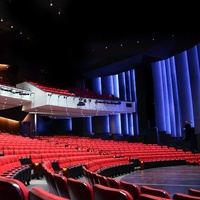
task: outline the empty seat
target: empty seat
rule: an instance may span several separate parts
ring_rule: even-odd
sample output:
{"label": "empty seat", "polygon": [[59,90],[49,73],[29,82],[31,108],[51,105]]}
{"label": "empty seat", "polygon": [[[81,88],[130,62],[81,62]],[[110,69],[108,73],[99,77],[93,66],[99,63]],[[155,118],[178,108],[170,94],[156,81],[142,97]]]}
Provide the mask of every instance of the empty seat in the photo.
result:
{"label": "empty seat", "polygon": [[110,177],[107,177],[108,182],[109,186],[109,187],[114,188],[120,188],[121,187],[120,184],[120,180]]}
{"label": "empty seat", "polygon": [[100,184],[96,184],[93,186],[94,200],[112,200],[110,199],[119,200],[134,200],[131,195],[130,193],[125,190],[122,189],[112,188],[105,186],[104,186]]}
{"label": "empty seat", "polygon": [[89,172],[90,180],[92,181],[90,181],[93,187],[94,184],[98,184],[99,182],[99,180],[96,172],[89,171],[91,172]]}
{"label": "empty seat", "polygon": [[140,200],[166,200],[166,198],[164,198],[152,195],[143,193],[144,194],[140,194],[139,199]]}
{"label": "empty seat", "polygon": [[69,195],[71,200],[94,200],[93,192],[93,188],[92,187],[89,183],[89,182],[83,180],[71,178],[68,178],[67,182],[68,184],[68,189]]}
{"label": "empty seat", "polygon": [[141,186],[140,190],[142,194],[148,194],[164,198],[171,199],[169,193],[166,191],[162,189],[155,188],[147,186]]}
{"label": "empty seat", "polygon": [[70,200],[70,199],[62,197],[59,196],[49,192],[41,188],[39,188],[35,187],[31,189],[28,194],[28,200]]}
{"label": "empty seat", "polygon": [[139,186],[136,184],[124,181],[120,181],[120,184],[121,188],[129,192],[133,198],[134,200],[138,200],[141,193]]}
{"label": "empty seat", "polygon": [[178,193],[178,192],[174,194],[172,199],[175,200],[200,200],[200,197],[194,196],[188,194]]}
{"label": "empty seat", "polygon": [[109,184],[106,176],[101,175],[97,173],[96,176],[98,180],[98,183],[105,186],[109,186]]}
{"label": "empty seat", "polygon": [[20,181],[16,179],[8,178],[0,176],[0,199],[3,200],[27,200],[28,198],[28,189],[25,185],[25,184]]}
{"label": "empty seat", "polygon": [[198,189],[193,188],[189,188],[188,190],[188,194],[194,196],[200,197],[200,190]]}
{"label": "empty seat", "polygon": [[54,174],[54,178],[57,190],[59,196],[67,198],[69,198],[68,187],[67,178],[64,176],[60,174]]}
{"label": "empty seat", "polygon": [[54,173],[52,172],[48,172],[48,176],[49,180],[48,184],[49,188],[49,191],[54,194],[58,195],[57,187],[55,181],[54,177]]}

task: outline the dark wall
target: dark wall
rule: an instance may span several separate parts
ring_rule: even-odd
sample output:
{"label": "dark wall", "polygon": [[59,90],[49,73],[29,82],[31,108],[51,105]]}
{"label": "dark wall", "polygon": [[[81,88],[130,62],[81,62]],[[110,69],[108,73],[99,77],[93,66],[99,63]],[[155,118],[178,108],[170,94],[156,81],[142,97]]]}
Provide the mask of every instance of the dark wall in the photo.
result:
{"label": "dark wall", "polygon": [[152,75],[151,70],[149,66],[143,66],[145,67],[140,67],[135,70],[136,74],[136,81],[137,103],[139,127],[140,130],[147,130],[150,128],[155,126],[155,122],[154,105],[153,86]]}
{"label": "dark wall", "polygon": [[72,128],[73,132],[80,136],[87,136],[91,135],[91,128],[90,119],[89,117],[85,117],[83,118],[73,118],[72,121]]}
{"label": "dark wall", "polygon": [[3,110],[0,110],[0,117],[8,118],[11,119],[19,121],[21,121],[25,118],[28,113],[29,112],[26,112],[22,111],[22,106],[18,106],[18,107],[11,108]]}
{"label": "dark wall", "polygon": [[70,120],[68,119],[52,119],[48,117],[37,116],[37,135],[65,135],[71,132],[70,124]]}
{"label": "dark wall", "polygon": [[96,134],[109,133],[110,131],[108,125],[109,124],[108,121],[108,117],[106,116],[96,116],[98,117],[93,117],[92,120],[93,133]]}

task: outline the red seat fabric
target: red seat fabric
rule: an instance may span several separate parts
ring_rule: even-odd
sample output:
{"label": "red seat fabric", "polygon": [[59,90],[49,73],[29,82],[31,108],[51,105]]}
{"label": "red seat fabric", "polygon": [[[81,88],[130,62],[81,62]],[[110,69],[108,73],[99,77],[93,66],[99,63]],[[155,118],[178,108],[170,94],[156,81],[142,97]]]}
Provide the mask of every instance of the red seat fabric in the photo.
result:
{"label": "red seat fabric", "polygon": [[141,186],[140,190],[142,194],[143,193],[148,194],[164,198],[171,199],[169,193],[166,191],[162,189],[155,188],[147,186]]}
{"label": "red seat fabric", "polygon": [[109,183],[106,176],[101,175],[97,173],[96,176],[98,180],[98,183],[105,186],[109,186]]}
{"label": "red seat fabric", "polygon": [[139,200],[166,200],[166,198],[164,198],[152,195],[143,193],[141,195],[140,193]]}
{"label": "red seat fabric", "polygon": [[41,188],[39,188],[35,187],[31,189],[28,194],[28,200],[69,200],[71,199],[61,197],[52,193],[49,192]]}
{"label": "red seat fabric", "polygon": [[134,200],[131,195],[130,193],[125,190],[121,189],[112,188],[105,186],[104,186],[100,184],[95,184],[93,187],[94,196],[94,200],[113,200],[111,199],[116,200]]}
{"label": "red seat fabric", "polygon": [[109,187],[114,188],[121,188],[120,181],[120,180],[110,177],[107,177],[108,182],[109,186]]}
{"label": "red seat fabric", "polygon": [[68,181],[66,177],[60,174],[54,174],[55,183],[57,188],[58,194],[60,196],[67,198],[69,198],[68,185]]}
{"label": "red seat fabric", "polygon": [[8,178],[0,176],[0,199],[3,200],[28,200],[28,189],[25,185],[25,184],[20,181],[16,179],[10,178]]}
{"label": "red seat fabric", "polygon": [[68,189],[69,195],[71,200],[94,200],[93,189],[91,185],[86,181],[72,178],[68,178]]}
{"label": "red seat fabric", "polygon": [[120,181],[120,184],[121,188],[129,192],[133,198],[134,200],[138,200],[141,193],[139,186],[136,184],[124,181]]}
{"label": "red seat fabric", "polygon": [[200,197],[200,190],[199,189],[189,188],[188,190],[188,194],[194,196]]}
{"label": "red seat fabric", "polygon": [[188,194],[178,193],[178,192],[174,194],[172,199],[175,200],[200,200],[200,197],[194,196]]}

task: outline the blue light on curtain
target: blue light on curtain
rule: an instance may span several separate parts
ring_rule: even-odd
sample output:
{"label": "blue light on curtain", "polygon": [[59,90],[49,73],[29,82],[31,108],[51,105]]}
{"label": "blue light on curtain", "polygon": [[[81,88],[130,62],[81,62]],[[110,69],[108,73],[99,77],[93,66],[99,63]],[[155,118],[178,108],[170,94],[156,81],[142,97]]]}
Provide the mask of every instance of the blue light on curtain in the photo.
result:
{"label": "blue light on curtain", "polygon": [[130,100],[131,101],[135,102],[135,106],[136,112],[128,114],[129,118],[129,131],[130,135],[139,135],[139,127],[138,120],[137,103],[136,87],[135,70],[133,69],[131,70],[130,71],[130,88],[131,86],[130,91],[131,95]]}
{"label": "blue light on curtain", "polygon": [[183,137],[184,120],[190,121],[195,128],[195,134],[200,134],[200,72],[200,68],[199,64],[200,60],[200,46],[196,45],[190,49],[182,52],[174,56],[163,61],[156,62],[151,64],[152,70],[154,91],[155,111],[156,125],[159,131],[165,131],[173,137]]}
{"label": "blue light on curtain", "polygon": [[134,130],[134,123],[133,119],[134,121],[133,114],[132,113],[128,113],[127,115],[128,119],[128,121],[129,135],[131,136],[135,135]]}
{"label": "blue light on curtain", "polygon": [[98,94],[102,94],[102,89],[101,78],[100,77],[96,77],[92,79],[92,90],[98,93]]}
{"label": "blue light on curtain", "polygon": [[127,101],[131,101],[132,97],[132,92],[131,88],[132,90],[131,86],[130,71],[126,71],[125,73],[126,87],[126,91]]}
{"label": "blue light on curtain", "polygon": [[113,80],[112,82],[113,88],[113,95],[118,98],[119,98],[120,95],[118,94],[120,94],[119,89],[119,81],[117,73],[116,75],[114,75],[112,76]]}
{"label": "blue light on curtain", "polygon": [[171,104],[170,122],[171,124],[171,136],[174,137],[178,137],[182,136],[182,124],[181,119],[182,121],[181,114],[180,104],[178,92],[177,77],[176,72],[175,61],[174,56],[167,60],[170,61],[169,64],[168,62],[171,73],[171,87],[172,91],[171,96],[173,96],[173,100],[172,98],[170,102]]}
{"label": "blue light on curtain", "polygon": [[155,115],[156,125],[159,131],[166,131],[165,116],[165,99],[163,88],[163,77],[162,73],[163,73],[161,62],[160,60],[159,62],[153,63],[152,66],[152,74],[154,82],[153,81],[154,93],[154,97]]}
{"label": "blue light on curtain", "polygon": [[101,78],[102,88],[102,94],[113,94],[114,92],[113,91],[112,76],[105,76]]}
{"label": "blue light on curtain", "polygon": [[109,119],[110,133],[113,134],[120,134],[120,136],[122,132],[121,127],[121,118],[120,114],[116,114],[114,115],[109,115]]}
{"label": "blue light on curtain", "polygon": [[[135,103],[136,109],[137,111],[137,107],[136,100],[137,102],[136,91],[135,71],[133,68],[132,70],[113,75],[101,77],[95,77],[92,81],[93,87],[92,85],[93,90],[101,94],[113,94],[114,96],[119,98],[124,101],[134,101]],[[119,117],[110,117],[110,123],[106,124],[109,126],[111,132],[117,132],[121,134],[134,135],[134,132],[135,133],[139,134],[139,130],[138,119],[137,113],[127,113],[129,114],[124,114],[116,115]],[[97,119],[100,120],[100,118]]]}
{"label": "blue light on curtain", "polygon": [[186,121],[185,120],[194,122],[193,121],[193,106],[191,88],[190,75],[188,61],[187,52],[185,51],[175,56],[175,62],[177,74],[178,87],[180,104],[181,108],[182,118],[182,122]]}
{"label": "blue light on curtain", "polygon": [[127,100],[126,89],[125,74],[123,73],[125,72],[119,74],[119,87],[120,95],[120,99],[126,101]]}
{"label": "blue light on curtain", "polygon": [[196,127],[195,128],[195,132],[196,134],[200,134],[200,74],[199,63],[199,59],[198,55],[199,45],[198,47],[197,45],[190,49],[189,49],[187,54],[188,56],[188,61],[190,76],[191,88],[193,105],[194,117],[194,121],[192,121],[192,126]]}
{"label": "blue light on curtain", "polygon": [[136,85],[135,74],[135,70],[130,70],[130,78],[131,82],[130,80],[131,87],[130,92],[131,96],[130,101],[132,101],[137,102],[136,91]]}

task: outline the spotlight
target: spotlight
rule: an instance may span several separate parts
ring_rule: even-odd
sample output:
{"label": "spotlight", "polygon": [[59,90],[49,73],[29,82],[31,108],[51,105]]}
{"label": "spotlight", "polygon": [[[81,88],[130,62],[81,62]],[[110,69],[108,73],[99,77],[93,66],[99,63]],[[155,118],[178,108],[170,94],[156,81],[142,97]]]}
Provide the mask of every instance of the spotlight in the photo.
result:
{"label": "spotlight", "polygon": [[77,106],[85,106],[85,102],[81,101],[80,100],[77,104]]}
{"label": "spotlight", "polygon": [[79,98],[79,103],[78,101],[77,106],[85,106],[85,102],[87,102],[83,100],[85,99]]}

